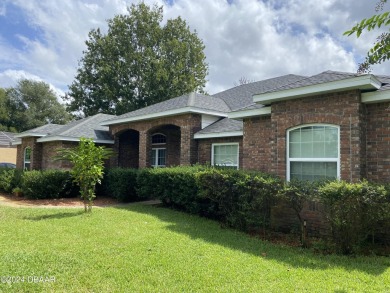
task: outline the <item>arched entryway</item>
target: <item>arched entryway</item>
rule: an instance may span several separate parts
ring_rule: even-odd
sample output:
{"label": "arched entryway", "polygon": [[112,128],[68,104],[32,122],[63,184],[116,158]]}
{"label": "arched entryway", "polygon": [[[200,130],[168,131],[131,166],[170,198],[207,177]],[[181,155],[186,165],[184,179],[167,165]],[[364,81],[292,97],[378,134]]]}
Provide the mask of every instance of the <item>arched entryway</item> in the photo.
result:
{"label": "arched entryway", "polygon": [[127,130],[123,131],[117,135],[118,139],[118,166],[125,168],[139,168],[139,132],[132,129]]}
{"label": "arched entryway", "polygon": [[181,147],[181,134],[180,127],[173,125],[162,125],[153,128],[148,131],[149,148],[148,146],[149,160],[149,166],[158,167],[166,167],[180,165]]}

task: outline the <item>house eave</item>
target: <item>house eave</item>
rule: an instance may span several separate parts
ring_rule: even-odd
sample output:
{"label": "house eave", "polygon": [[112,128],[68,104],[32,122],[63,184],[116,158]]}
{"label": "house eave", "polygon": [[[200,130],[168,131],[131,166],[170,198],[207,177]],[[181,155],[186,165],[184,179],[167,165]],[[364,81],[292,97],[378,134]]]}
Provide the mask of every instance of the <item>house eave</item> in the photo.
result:
{"label": "house eave", "polygon": [[[50,136],[48,137],[42,137],[36,141],[41,143],[44,142],[61,141],[78,142],[80,141],[80,138],[76,137],[60,136]],[[114,144],[114,140],[105,140],[93,139],[94,143],[105,144]]]}
{"label": "house eave", "polygon": [[192,113],[199,114],[204,114],[222,117],[227,117],[227,113],[213,110],[210,110],[193,107],[185,107],[183,108],[175,109],[161,112],[143,115],[112,120],[107,121],[103,121],[100,125],[105,126],[130,122],[140,121],[144,120],[148,120],[157,118],[177,115],[184,114]]}
{"label": "house eave", "polygon": [[301,87],[256,95],[253,96],[253,101],[257,103],[265,103],[267,104],[278,101],[282,101],[304,97],[317,94],[322,94],[340,91],[353,90],[353,89],[368,90],[378,90],[381,86],[381,82],[374,76],[369,74],[337,81],[328,82],[324,83]]}
{"label": "house eave", "polygon": [[390,100],[390,90],[386,90],[384,91],[380,91],[372,92],[362,93],[361,102],[367,104],[376,103],[389,102]]}
{"label": "house eave", "polygon": [[243,131],[231,131],[229,132],[223,132],[213,133],[195,134],[194,137],[196,139],[202,139],[215,138],[232,137],[243,136]]}
{"label": "house eave", "polygon": [[43,137],[47,135],[47,133],[37,133],[25,132],[27,133],[22,133],[14,135],[14,137],[18,138],[31,137]]}
{"label": "house eave", "polygon": [[260,116],[270,115],[271,113],[271,107],[262,107],[264,108],[245,110],[237,111],[228,113],[228,118],[232,119],[236,119],[240,120],[244,118],[247,118],[251,117]]}

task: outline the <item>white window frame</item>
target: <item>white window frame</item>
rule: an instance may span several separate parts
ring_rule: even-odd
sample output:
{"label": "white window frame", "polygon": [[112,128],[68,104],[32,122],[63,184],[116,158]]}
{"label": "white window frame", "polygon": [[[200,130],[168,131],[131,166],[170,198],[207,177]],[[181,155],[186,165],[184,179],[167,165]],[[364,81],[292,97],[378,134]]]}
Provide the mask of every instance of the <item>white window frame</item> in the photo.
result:
{"label": "white window frame", "polygon": [[237,146],[237,165],[221,165],[222,166],[232,167],[236,167],[236,169],[239,169],[239,143],[212,143],[211,150],[211,165],[214,166],[220,166],[220,165],[215,165],[214,162],[214,150],[215,146],[222,146],[233,145]]}
{"label": "white window frame", "polygon": [[[287,130],[286,149],[286,177],[287,181],[290,181],[290,162],[336,162],[337,164],[337,179],[340,179],[340,126],[331,124],[314,123],[312,124],[303,124],[296,127],[291,128]],[[290,132],[297,129],[306,127],[310,127],[311,126],[326,126],[336,128],[338,132],[338,154],[337,158],[294,158],[290,159],[289,155],[290,137]]]}
{"label": "white window frame", "polygon": [[[32,149],[31,147],[27,147],[24,149],[23,160],[23,169],[26,170],[26,169],[29,170],[31,170],[31,161]],[[30,151],[30,156],[29,160],[26,160],[26,152],[28,148]],[[29,168],[27,169],[26,166],[26,164],[29,164]]]}
{"label": "white window frame", "polygon": [[153,136],[160,135],[165,137],[165,141],[166,139],[167,138],[165,134],[161,133],[155,133],[151,135],[151,144],[154,145],[165,145],[166,143],[167,142],[159,143],[153,143]]}
{"label": "white window frame", "polygon": [[151,159],[152,161],[153,153],[154,151],[155,153],[155,161],[153,162],[151,162],[151,166],[156,168],[161,167],[166,167],[166,165],[158,165],[158,159],[159,151],[161,150],[165,150],[165,163],[166,161],[166,148],[152,148],[152,154]]}

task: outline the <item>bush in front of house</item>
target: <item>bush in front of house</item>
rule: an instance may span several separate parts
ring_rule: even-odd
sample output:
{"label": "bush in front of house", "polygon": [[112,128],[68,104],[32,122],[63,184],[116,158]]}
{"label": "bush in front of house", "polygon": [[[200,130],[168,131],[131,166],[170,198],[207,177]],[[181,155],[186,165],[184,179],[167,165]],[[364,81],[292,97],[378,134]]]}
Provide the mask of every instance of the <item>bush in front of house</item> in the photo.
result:
{"label": "bush in front of house", "polygon": [[13,189],[21,186],[21,180],[23,172],[23,170],[16,169],[2,168],[0,170],[0,190],[4,191],[8,193],[11,193]]}
{"label": "bush in front of house", "polygon": [[187,212],[209,217],[214,217],[215,211],[215,204],[209,200],[198,196],[198,188],[196,180],[196,173],[207,168],[208,167],[198,166],[188,167],[184,166],[167,168],[162,168],[144,169],[140,170],[137,181],[137,191],[139,196],[145,198],[153,198],[160,199],[165,205],[187,211]]}
{"label": "bush in front of house", "polygon": [[31,199],[55,199],[63,197],[72,197],[77,192],[77,188],[72,182],[72,177],[68,171],[56,170],[46,170],[42,171],[34,170],[24,172],[22,176],[21,185],[22,190],[25,197]]}
{"label": "bush in front of house", "polygon": [[248,172],[235,170],[210,168],[197,174],[197,182],[200,196],[210,200],[217,205],[217,217],[221,219],[225,225],[246,231],[251,230],[257,230],[260,228],[265,228],[269,226],[271,206],[275,203],[275,195],[282,184],[279,178],[258,172]]}
{"label": "bush in front of house", "polygon": [[387,191],[383,185],[370,184],[366,181],[355,183],[351,183],[344,181],[334,181],[326,184],[318,189],[318,194],[321,200],[324,204],[324,214],[331,227],[332,239],[338,251],[344,254],[358,253],[368,242],[374,243],[376,235],[383,227],[381,223],[388,223],[390,220],[390,199]]}
{"label": "bush in front of house", "polygon": [[106,195],[117,199],[123,202],[129,202],[139,200],[140,198],[137,193],[136,188],[137,183],[138,169],[120,168],[114,168],[106,170],[103,181],[104,189]]}

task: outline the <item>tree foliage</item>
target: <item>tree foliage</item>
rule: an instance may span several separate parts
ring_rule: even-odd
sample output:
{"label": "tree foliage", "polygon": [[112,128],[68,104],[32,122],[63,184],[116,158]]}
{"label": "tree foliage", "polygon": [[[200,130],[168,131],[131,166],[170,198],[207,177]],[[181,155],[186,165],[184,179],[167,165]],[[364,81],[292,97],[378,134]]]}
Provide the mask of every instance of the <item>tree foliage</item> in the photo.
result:
{"label": "tree foliage", "polygon": [[6,89],[0,89],[0,129],[11,131],[23,131],[41,126],[48,123],[52,123],[63,124],[67,122],[71,119],[71,115],[66,112],[65,106],[59,103],[55,94],[47,83],[40,81],[36,81],[25,79],[23,79],[18,82],[16,86]]}
{"label": "tree foliage", "polygon": [[66,96],[69,103],[69,110],[81,112],[88,116],[101,112],[113,114],[121,114],[134,110],[193,91],[202,91],[204,86],[208,68],[205,62],[204,45],[195,32],[191,32],[185,21],[179,17],[175,19],[170,19],[162,26],[163,8],[155,5],[150,7],[143,3],[137,5],[133,4],[128,8],[128,15],[118,15],[108,21],[108,31],[104,35],[99,28],[90,31],[88,40],[86,42],[87,48],[83,53],[75,79],[69,87],[69,91]]}
{"label": "tree foliage", "polygon": [[[374,45],[368,52],[365,61],[359,65],[358,72],[360,73],[371,72],[371,65],[380,64],[385,61],[390,59],[390,29],[382,33],[378,36]],[[358,38],[365,30],[369,31],[383,27],[390,27],[390,15],[390,11],[385,11],[385,12],[373,15],[372,17],[364,19],[349,30],[343,34],[349,36],[355,34]],[[377,4],[376,11],[383,11],[384,7],[388,0],[380,0]]]}
{"label": "tree foliage", "polygon": [[71,149],[62,149],[58,150],[58,154],[55,159],[62,160],[66,160],[71,162],[73,166],[71,170],[71,174],[75,183],[80,187],[80,195],[84,202],[84,206],[85,212],[91,212],[94,198],[95,198],[95,188],[97,183],[100,184],[104,174],[103,170],[104,168],[104,160],[107,159],[113,155],[112,150],[99,146],[95,145],[92,139],[81,138],[78,147]]}

